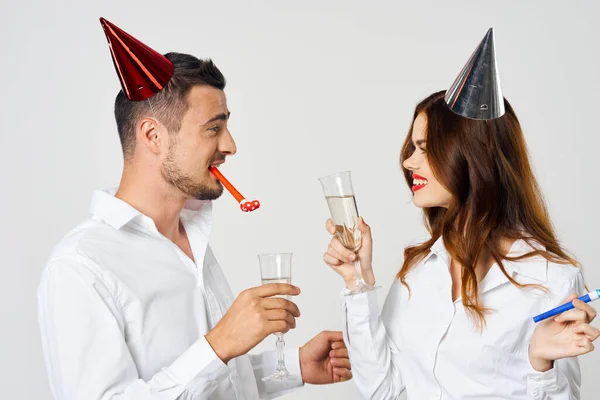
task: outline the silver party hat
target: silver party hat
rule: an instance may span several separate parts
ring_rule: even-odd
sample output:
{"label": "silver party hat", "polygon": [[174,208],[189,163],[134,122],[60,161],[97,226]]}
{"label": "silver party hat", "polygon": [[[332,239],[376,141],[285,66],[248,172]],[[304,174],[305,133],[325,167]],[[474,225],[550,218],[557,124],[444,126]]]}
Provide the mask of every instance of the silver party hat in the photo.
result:
{"label": "silver party hat", "polygon": [[496,60],[493,28],[490,28],[450,88],[446,93],[445,98],[446,103],[451,110],[457,114],[470,119],[485,120],[495,119],[502,116],[505,111],[503,98]]}

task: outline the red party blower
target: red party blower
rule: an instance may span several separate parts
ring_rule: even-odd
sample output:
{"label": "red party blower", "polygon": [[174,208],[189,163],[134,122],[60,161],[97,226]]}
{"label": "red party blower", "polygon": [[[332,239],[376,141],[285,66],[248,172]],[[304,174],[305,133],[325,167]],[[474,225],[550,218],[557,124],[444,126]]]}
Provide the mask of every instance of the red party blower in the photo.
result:
{"label": "red party blower", "polygon": [[257,200],[250,201],[246,200],[242,194],[230,183],[216,167],[211,167],[210,170],[230,193],[232,194],[235,199],[239,202],[241,210],[244,212],[251,212],[257,210],[260,206],[260,202]]}

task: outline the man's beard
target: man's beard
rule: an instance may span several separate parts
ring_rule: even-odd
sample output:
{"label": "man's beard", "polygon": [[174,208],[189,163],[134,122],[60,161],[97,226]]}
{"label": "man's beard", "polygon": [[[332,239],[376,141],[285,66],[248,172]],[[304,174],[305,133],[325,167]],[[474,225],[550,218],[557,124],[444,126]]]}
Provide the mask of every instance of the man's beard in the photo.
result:
{"label": "man's beard", "polygon": [[215,200],[221,196],[223,192],[223,185],[218,180],[217,187],[210,187],[206,182],[196,182],[190,177],[182,172],[175,162],[173,149],[170,149],[162,166],[161,173],[163,177],[171,186],[185,194],[189,198],[200,200]]}

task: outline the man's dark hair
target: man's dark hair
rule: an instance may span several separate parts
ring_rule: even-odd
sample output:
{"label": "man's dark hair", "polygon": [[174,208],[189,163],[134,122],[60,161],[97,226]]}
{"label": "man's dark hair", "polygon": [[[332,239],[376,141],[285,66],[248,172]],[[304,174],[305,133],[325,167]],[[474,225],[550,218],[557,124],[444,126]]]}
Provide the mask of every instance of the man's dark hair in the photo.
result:
{"label": "man's dark hair", "polygon": [[[164,55],[174,64],[174,73],[167,85],[159,92],[150,98],[155,115],[167,128],[171,132],[179,132],[182,118],[189,106],[185,98],[193,86],[200,85],[209,85],[218,89],[223,90],[226,84],[224,76],[211,60],[201,60],[191,55],[171,52]],[[125,160],[131,156],[135,148],[136,123],[149,112],[152,116],[148,101],[130,101],[121,89],[115,98],[114,113]]]}

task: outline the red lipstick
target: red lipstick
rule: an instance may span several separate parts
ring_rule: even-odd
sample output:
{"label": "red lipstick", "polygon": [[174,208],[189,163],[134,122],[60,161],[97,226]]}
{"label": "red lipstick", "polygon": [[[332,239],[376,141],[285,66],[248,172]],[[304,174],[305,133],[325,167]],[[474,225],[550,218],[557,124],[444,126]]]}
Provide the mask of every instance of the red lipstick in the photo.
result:
{"label": "red lipstick", "polygon": [[[413,182],[414,182],[412,188],[413,192],[420,190],[425,187],[427,183],[427,179],[417,174],[412,174]],[[417,184],[416,181],[424,181]]]}

